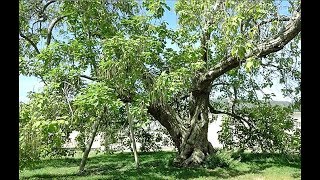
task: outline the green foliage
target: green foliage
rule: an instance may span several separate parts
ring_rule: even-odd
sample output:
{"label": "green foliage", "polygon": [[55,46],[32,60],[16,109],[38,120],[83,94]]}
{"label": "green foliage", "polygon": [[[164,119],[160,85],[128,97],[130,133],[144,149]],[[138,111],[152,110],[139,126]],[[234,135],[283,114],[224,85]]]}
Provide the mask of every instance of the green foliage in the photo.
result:
{"label": "green foliage", "polygon": [[294,161],[287,161],[285,157],[277,155],[247,153],[242,155],[243,160],[232,168],[220,168],[210,169],[201,167],[199,168],[178,168],[167,165],[167,161],[171,159],[175,156],[176,152],[148,152],[146,153],[139,153],[139,157],[141,158],[141,162],[139,170],[134,170],[134,164],[132,161],[132,153],[98,154],[92,153],[88,160],[85,173],[81,175],[77,173],[81,158],[80,156],[73,158],[42,160],[37,163],[33,168],[27,168],[19,173],[19,178],[22,179],[78,179],[129,179],[167,179],[171,180],[178,179],[197,179],[201,180],[210,179],[228,179],[232,180],[265,179],[300,179],[301,173],[300,159],[298,158]]}
{"label": "green foliage", "polygon": [[150,124],[147,125],[150,127],[138,129],[139,130],[134,132],[136,132],[137,142],[141,143],[140,151],[144,152],[148,152],[153,151],[153,152],[161,150],[161,147],[171,146],[174,144],[168,135],[168,133],[163,127],[159,127],[161,128],[151,130],[150,125]]}
{"label": "green foliage", "polygon": [[170,8],[165,2],[165,0],[147,0],[143,1],[143,6],[145,6],[147,11],[151,13],[151,15],[155,17],[156,18],[161,18],[163,15],[165,10],[164,7],[169,10],[170,10]]}
{"label": "green foliage", "polygon": [[88,139],[86,138],[89,137],[90,137],[88,132],[80,131],[78,135],[77,135],[75,139],[77,143],[77,148],[81,149],[82,152],[84,152],[87,144]]}
{"label": "green foliage", "polygon": [[246,72],[248,72],[252,71],[252,68],[257,68],[259,65],[259,61],[252,57],[251,57],[247,59],[246,62],[245,68]]}
{"label": "green foliage", "polygon": [[191,73],[185,68],[181,68],[177,70],[168,74],[166,72],[162,72],[161,74],[155,83],[154,88],[154,90],[150,92],[150,97],[151,101],[155,99],[159,99],[164,102],[169,102],[176,95],[182,92],[186,91],[187,88],[190,87],[189,76],[187,75]]}
{"label": "green foliage", "polygon": [[75,100],[75,103],[79,108],[80,111],[82,109],[87,111],[88,112],[92,112],[94,116],[98,117],[100,112],[100,110],[101,112],[103,107],[107,105],[109,110],[114,111],[118,110],[119,107],[123,105],[123,103],[118,99],[117,98],[116,94],[114,94],[114,89],[110,88],[103,83],[92,83],[94,84],[90,84],[87,88],[82,89],[82,91],[78,95]]}
{"label": "green foliage", "polygon": [[71,127],[69,123],[71,122],[67,105],[64,102],[64,97],[54,95],[50,89],[45,89],[43,93],[34,93],[30,94],[31,99],[30,102],[20,104],[19,117],[19,164],[21,168],[34,161],[44,157],[48,157],[59,156],[64,155],[64,151],[61,146],[63,145],[70,132]]}
{"label": "green foliage", "polygon": [[222,150],[218,150],[217,152],[207,157],[206,161],[204,166],[207,168],[212,169],[219,167],[224,168],[230,168],[235,166],[239,161],[236,160],[232,157],[233,153],[232,151]]}
{"label": "green foliage", "polygon": [[[41,12],[47,2],[19,0],[19,28],[20,32],[19,47],[19,74],[39,77],[48,89],[41,93],[32,95],[31,100],[27,105],[22,105],[19,118],[21,159],[28,158],[24,161],[38,159],[43,156],[61,154],[60,148],[71,130],[81,131],[80,142],[84,143],[92,125],[99,117],[104,108],[107,107],[108,113],[99,131],[115,133],[126,124],[123,108],[124,101],[130,100],[130,112],[134,118],[136,129],[142,128],[151,119],[146,109],[150,103],[162,103],[170,106],[174,103],[178,104],[176,110],[183,109],[185,115],[182,119],[188,119],[188,101],[176,102],[176,98],[183,94],[187,94],[194,88],[192,82],[217,65],[228,57],[236,57],[244,60],[256,45],[277,34],[285,25],[285,21],[275,21],[258,27],[258,24],[278,16],[280,12],[275,1],[226,1],[221,8],[214,9],[216,0],[194,1],[180,0],[175,3],[175,10],[178,16],[179,29],[168,29],[168,22],[160,22],[168,6],[164,0],[154,0],[139,2],[133,0],[119,1],[104,1],[100,0],[82,1],[57,1],[49,5],[45,12]],[[230,98],[236,94],[232,90],[234,86],[238,90],[237,99],[259,104],[256,91],[273,86],[276,74],[280,83],[286,85],[282,89],[283,95],[292,97],[298,105],[300,101],[300,46],[300,36],[297,36],[283,51],[263,58],[249,57],[246,61],[245,68],[234,69],[217,78],[213,84],[222,82],[229,85],[215,86],[211,89],[219,99]],[[248,125],[244,125],[231,118],[225,120],[221,137],[226,146],[233,145],[252,148],[257,145],[264,149],[286,151],[292,147],[295,151],[299,149],[299,133],[295,131],[293,136],[282,132],[286,130],[292,130],[292,121],[287,118],[288,110],[262,105],[256,108],[243,108],[238,114],[248,117],[253,127],[248,129]],[[47,46],[48,28],[54,19],[64,16],[55,26],[52,32],[51,43]],[[201,44],[205,30],[211,37],[206,43],[208,62],[203,61],[204,48]],[[299,1],[290,2],[289,13],[292,13],[293,7],[299,5]],[[146,144],[152,145],[154,140],[144,133]],[[224,103],[214,107],[229,109]],[[233,136],[240,137],[240,143],[233,140]],[[30,157],[25,157],[28,151],[32,152]],[[265,95],[265,99],[270,100],[271,95]],[[176,48],[168,48],[170,43]],[[285,139],[289,139],[286,144],[282,144]],[[87,80],[84,75],[92,77]],[[260,83],[255,79],[263,79]]]}
{"label": "green foliage", "polygon": [[293,134],[290,134],[289,138],[287,139],[286,143],[284,143],[286,147],[283,149],[285,149],[285,153],[288,154],[296,154],[301,155],[301,129],[297,128],[293,131]]}
{"label": "green foliage", "polygon": [[[173,146],[173,143],[166,129],[161,126],[154,129],[155,125],[153,121],[143,120],[144,119],[134,120],[134,130],[136,141],[141,144],[139,151],[143,152],[158,151],[163,147],[168,146]],[[104,138],[104,146],[106,147],[106,151],[112,152],[113,151],[121,151],[131,149],[131,143],[127,119],[125,116],[123,122],[121,122],[120,127],[115,127],[115,123],[110,123],[105,127]],[[110,144],[116,145],[109,149]],[[160,124],[155,124],[158,126]],[[110,125],[113,126],[114,127],[110,127]]]}
{"label": "green foliage", "polygon": [[219,134],[219,140],[226,148],[231,149],[237,147],[243,149],[249,149],[255,151],[270,152],[293,153],[291,152],[300,153],[300,140],[299,131],[294,126],[294,121],[291,116],[293,112],[290,107],[282,107],[278,105],[273,106],[269,104],[259,104],[258,106],[248,107],[244,107],[238,112],[242,115],[243,119],[238,119],[227,116],[223,118],[222,128]]}
{"label": "green foliage", "polygon": [[38,134],[31,126],[31,124],[29,124],[22,129],[20,127],[19,138],[19,168],[22,169],[26,166],[31,166],[32,162],[33,162],[40,159],[41,155],[40,147],[41,145],[41,140]]}

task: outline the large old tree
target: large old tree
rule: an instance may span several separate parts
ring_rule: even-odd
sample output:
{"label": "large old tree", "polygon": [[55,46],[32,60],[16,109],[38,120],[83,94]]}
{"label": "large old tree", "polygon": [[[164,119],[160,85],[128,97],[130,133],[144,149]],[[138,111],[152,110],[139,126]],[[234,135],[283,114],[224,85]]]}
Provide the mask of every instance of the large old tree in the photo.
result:
{"label": "large old tree", "polygon": [[[209,113],[224,113],[236,117],[242,102],[260,103],[257,93],[279,81],[284,95],[292,97],[295,101],[299,101],[299,83],[300,73],[299,69],[300,57],[299,50],[301,22],[300,1],[248,0],[206,0],[202,1],[190,0],[169,1],[157,0],[133,1],[135,0],[49,1],[34,1],[20,0],[19,13],[20,74],[38,77],[48,86],[54,84],[55,88],[62,91],[67,84],[74,88],[69,93],[68,102],[79,101],[78,96],[92,98],[89,103],[100,110],[113,99],[123,101],[118,107],[130,102],[130,110],[137,121],[141,115],[148,115],[161,123],[168,131],[178,151],[175,163],[181,166],[199,165],[214,150],[207,138],[209,118]],[[211,99],[233,99],[232,106],[216,102],[212,103]],[[167,19],[163,15],[174,8],[177,19]],[[172,30],[167,22],[178,21],[178,28]],[[270,100],[270,94],[264,93],[264,100]],[[240,122],[246,118],[238,118]],[[98,88],[105,88],[102,92]],[[85,104],[83,97],[81,103]],[[92,93],[86,96],[86,92]]]}

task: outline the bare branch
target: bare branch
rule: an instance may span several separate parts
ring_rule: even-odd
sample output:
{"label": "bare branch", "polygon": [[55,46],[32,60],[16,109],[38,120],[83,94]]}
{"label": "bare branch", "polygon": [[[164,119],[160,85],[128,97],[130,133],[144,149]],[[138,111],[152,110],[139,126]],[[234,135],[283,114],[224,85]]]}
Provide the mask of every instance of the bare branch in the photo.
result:
{"label": "bare branch", "polygon": [[[225,2],[225,0],[217,0],[215,4],[213,6],[211,12],[212,10],[211,14],[212,12],[211,16],[214,16],[217,12],[218,10],[222,9],[222,7]],[[212,25],[213,22],[211,21],[213,20],[209,21],[208,25]]]}
{"label": "bare branch", "polygon": [[222,7],[222,6],[225,1],[226,0],[218,0],[214,6],[213,9],[213,11],[216,11]]}
{"label": "bare branch", "polygon": [[212,84],[212,87],[219,86],[219,85],[226,86],[230,86],[231,84],[230,83],[218,82],[220,83],[216,83]]}
{"label": "bare branch", "polygon": [[275,68],[279,70],[282,70],[282,68],[280,68],[280,67],[273,64],[270,63],[272,62],[267,62],[269,63],[261,63],[261,66],[264,67],[271,67]]}
{"label": "bare branch", "polygon": [[246,122],[246,124],[250,126],[251,127],[253,127],[252,123],[249,122],[249,121],[242,117],[234,113],[227,112],[214,109],[212,105],[209,103],[209,109],[211,113],[216,114],[225,114],[234,118],[241,121]]}
{"label": "bare branch", "polygon": [[47,84],[44,79],[43,76],[41,76],[39,75],[40,78],[45,85],[47,85]]}
{"label": "bare branch", "polygon": [[48,2],[46,3],[48,4],[45,4],[42,10],[42,13],[44,13],[44,12],[49,5],[55,2],[56,2],[56,0],[52,0]]}
{"label": "bare branch", "polygon": [[90,80],[95,81],[100,80],[98,78],[92,77],[85,75],[81,75],[79,76]]}
{"label": "bare branch", "polygon": [[185,94],[183,95],[182,95],[176,98],[179,100],[183,100],[186,99],[191,95],[189,94]]}
{"label": "bare branch", "polygon": [[62,17],[58,17],[53,20],[50,24],[48,28],[47,42],[47,46],[50,44],[52,35],[52,31],[54,27],[57,23],[59,21],[65,17],[67,16],[60,16]]}
{"label": "bare branch", "polygon": [[19,35],[30,43],[36,51],[38,55],[39,53],[40,55],[40,52],[36,45],[30,38],[25,35],[19,30]]}
{"label": "bare branch", "polygon": [[[219,0],[211,7],[213,8],[208,10],[211,12],[205,12],[204,15],[205,23],[203,29],[201,25],[202,36],[201,41],[201,46],[203,50],[202,60],[206,62],[208,61],[208,52],[209,52],[208,48],[208,44],[207,44],[210,39],[210,36],[211,32],[209,32],[209,27],[214,23],[212,17],[216,14],[218,10],[220,10],[222,6],[225,1],[226,0]],[[209,18],[207,15],[208,13],[210,16]]]}
{"label": "bare branch", "polygon": [[232,112],[233,114],[235,110],[235,106],[238,98],[237,95],[238,92],[235,86],[233,86],[234,96],[234,98],[232,102]]}
{"label": "bare branch", "polygon": [[275,21],[288,21],[291,19],[288,17],[284,16],[282,17],[275,17],[271,19],[264,21],[261,22],[256,25],[257,26],[259,27],[265,24]]}
{"label": "bare branch", "polygon": [[71,88],[72,86],[69,82],[65,81],[63,81],[65,84],[63,89],[62,89],[64,96],[69,108],[71,115],[71,119],[72,121],[70,122],[73,122],[74,116],[74,111],[72,109],[70,102],[68,98],[68,86],[65,86],[68,84]]}

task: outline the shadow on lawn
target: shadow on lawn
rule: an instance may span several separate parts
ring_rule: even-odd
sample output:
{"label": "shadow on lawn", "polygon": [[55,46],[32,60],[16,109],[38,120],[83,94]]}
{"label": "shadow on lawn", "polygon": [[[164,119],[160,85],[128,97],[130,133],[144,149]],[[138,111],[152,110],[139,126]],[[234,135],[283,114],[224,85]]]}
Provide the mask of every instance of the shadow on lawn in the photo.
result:
{"label": "shadow on lawn", "polygon": [[[250,167],[245,170],[239,170],[232,168],[217,168],[212,170],[203,168],[179,168],[168,166],[168,160],[173,157],[175,153],[171,152],[158,152],[156,153],[140,153],[140,168],[135,169],[132,155],[129,153],[121,153],[117,154],[96,156],[89,159],[85,172],[80,175],[76,173],[63,175],[40,174],[34,175],[29,178],[38,178],[73,179],[77,177],[104,176],[108,179],[154,179],[152,180],[173,178],[174,179],[185,179],[203,177],[215,177],[225,179],[251,173],[259,173],[265,169],[275,165],[280,166],[287,166],[299,168],[301,163],[298,161],[287,161],[285,157],[275,155],[251,154],[242,154],[241,156],[242,162],[250,162]],[[80,159],[75,159],[75,161],[65,160],[59,162],[59,166],[63,166],[69,163],[70,166],[78,166],[80,162]]]}
{"label": "shadow on lawn", "polygon": [[301,168],[301,161],[299,156],[297,155],[287,155],[281,154],[263,153],[244,153],[240,155],[241,159],[241,163],[242,162],[248,163],[247,162],[258,164],[267,164],[265,163],[271,164],[275,166],[284,166],[296,168]]}
{"label": "shadow on lawn", "polygon": [[80,158],[58,158],[56,159],[47,159],[39,161],[29,165],[29,166],[24,169],[27,170],[34,170],[43,168],[48,167],[71,167],[78,166],[80,164],[81,160]]}
{"label": "shadow on lawn", "polygon": [[[67,157],[67,158],[44,159],[34,163],[25,169],[30,170],[32,170],[39,169],[47,167],[70,167],[79,166],[81,161],[81,158],[71,158]],[[129,153],[119,153],[115,154],[105,154],[88,158],[88,164],[104,163],[117,162],[126,161],[131,162],[131,158],[130,160],[131,154]],[[152,155],[150,154],[146,154],[150,156]]]}
{"label": "shadow on lawn", "polygon": [[113,179],[154,179],[154,180],[171,178],[178,179],[185,179],[203,177],[214,177],[228,179],[228,178],[246,174],[249,173],[258,173],[263,170],[272,166],[270,165],[262,165],[256,166],[245,171],[241,171],[234,169],[230,168],[226,169],[218,168],[214,170],[210,170],[203,168],[179,168],[167,166],[163,160],[158,160],[146,162],[142,162],[139,169],[135,169],[131,159],[130,165],[125,163],[112,165],[92,165],[88,167],[84,175],[86,176],[95,175],[105,175]]}
{"label": "shadow on lawn", "polygon": [[[88,177],[98,175],[103,175],[109,177],[106,179],[146,179],[161,180],[170,178],[179,179],[185,179],[203,177],[214,177],[226,179],[237,176],[242,175],[249,173],[260,173],[257,169],[245,171],[240,171],[233,169],[225,169],[227,170],[220,169],[213,171],[209,171],[205,169],[201,168],[193,168],[195,169],[187,168],[160,167],[151,168],[143,166],[138,169],[132,168],[128,169],[124,171],[119,170],[120,166],[102,165],[104,166],[90,166],[82,175],[74,174],[59,175],[45,174],[38,174],[31,177],[25,179],[43,178],[50,179],[73,179],[77,177]],[[266,168],[270,166],[261,166],[260,171]]]}

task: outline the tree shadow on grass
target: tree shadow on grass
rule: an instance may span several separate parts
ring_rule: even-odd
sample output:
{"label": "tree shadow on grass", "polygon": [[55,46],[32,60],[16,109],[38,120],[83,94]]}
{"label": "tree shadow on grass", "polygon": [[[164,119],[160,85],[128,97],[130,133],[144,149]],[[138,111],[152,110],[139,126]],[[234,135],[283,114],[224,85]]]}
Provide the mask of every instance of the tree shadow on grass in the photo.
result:
{"label": "tree shadow on grass", "polygon": [[168,163],[159,157],[159,159],[152,160],[146,161],[141,161],[140,168],[136,169],[132,161],[132,157],[130,156],[128,161],[111,165],[92,165],[88,166],[85,173],[89,176],[92,175],[107,175],[112,179],[166,179],[170,178],[179,179],[184,179],[204,177],[214,177],[226,179],[242,175],[249,173],[259,173],[265,169],[272,166],[269,164],[258,164],[249,168],[248,170],[239,170],[232,168],[217,168],[213,170],[202,168],[180,168],[168,166]]}
{"label": "tree shadow on grass", "polygon": [[79,177],[79,175],[77,174],[62,174],[64,175],[56,174],[37,174],[35,175],[34,175],[30,177],[20,178],[21,179],[31,180],[40,179],[74,179],[75,177]]}
{"label": "tree shadow on grass", "polygon": [[[24,168],[27,170],[32,170],[39,169],[47,167],[70,167],[79,166],[81,161],[81,158],[71,158],[67,157],[65,158],[44,159],[43,160],[37,161],[31,164],[29,165],[31,166]],[[117,162],[122,162],[124,161],[131,162],[132,158],[132,157],[131,153],[118,153],[114,154],[104,154],[97,156],[89,157],[87,163],[88,164],[104,163]],[[152,153],[143,153],[144,157],[142,158],[148,157],[148,158],[152,156]],[[161,154],[162,153],[158,154],[154,155],[160,156]]]}
{"label": "tree shadow on grass", "polygon": [[226,179],[242,175],[249,173],[260,173],[264,169],[270,167],[270,165],[265,165],[267,166],[262,166],[258,169],[252,169],[245,171],[240,171],[232,168],[226,169],[222,169],[220,168],[212,171],[202,168],[185,168],[163,167],[156,167],[152,168],[148,167],[142,167],[138,169],[131,168],[125,171],[111,170],[107,171],[103,169],[101,175],[108,175],[112,177],[112,179],[168,179],[167,177],[178,179],[184,179],[204,177],[214,177]]}
{"label": "tree shadow on grass", "polygon": [[[143,179],[162,180],[170,178],[177,179],[184,179],[204,177],[214,177],[226,179],[242,175],[249,173],[260,173],[257,169],[245,171],[241,171],[234,169],[223,169],[219,168],[216,170],[209,171],[209,170],[202,168],[186,168],[164,167],[149,167],[143,166],[137,169],[133,167],[129,168],[125,170],[121,170],[121,168],[126,167],[125,163],[120,165],[111,165],[91,166],[86,169],[84,173],[80,175],[76,173],[72,174],[59,175],[47,174],[38,174],[24,179],[33,179],[37,178],[42,179],[74,179],[78,177],[87,177],[99,175],[105,176],[109,179]],[[262,170],[268,166],[266,166],[261,168],[258,170]]]}
{"label": "tree shadow on grass", "polygon": [[30,166],[25,168],[25,170],[34,170],[43,168],[48,167],[71,167],[78,166],[80,164],[81,160],[80,158],[59,158],[55,159],[47,159],[36,162],[35,162],[31,165]]}
{"label": "tree shadow on grass", "polygon": [[244,153],[240,155],[241,158],[241,162],[251,162],[259,164],[264,164],[268,163],[272,164],[276,166],[284,166],[296,168],[301,168],[301,160],[299,156],[297,155],[289,155],[270,153]]}
{"label": "tree shadow on grass", "polygon": [[[168,161],[175,154],[172,152],[158,152],[156,153],[140,153],[140,158],[141,162],[140,166],[137,170],[134,165],[133,156],[129,153],[123,153],[108,155],[102,155],[89,158],[84,172],[80,175],[76,173],[70,174],[60,174],[55,175],[49,174],[37,174],[25,179],[35,178],[60,179],[74,179],[78,177],[86,177],[90,179],[91,176],[100,176],[105,177],[108,179],[151,179],[155,180],[162,179],[181,179],[214,177],[218,178],[227,179],[247,174],[259,174],[264,170],[272,166],[287,166],[299,168],[301,164],[299,160],[290,161],[282,156],[261,154],[245,154],[241,155],[241,162],[249,165],[249,167],[244,170],[233,168],[217,168],[213,169],[199,168],[180,168],[169,166]],[[53,164],[60,166],[70,165],[74,166],[78,166],[80,162],[80,159],[74,159],[74,161],[66,160],[61,161],[61,158],[58,162],[53,162]],[[292,175],[298,177],[299,177],[299,173]],[[51,163],[47,163],[43,166],[50,164]]]}
{"label": "tree shadow on grass", "polygon": [[301,178],[301,173],[293,173],[292,176],[294,178]]}

